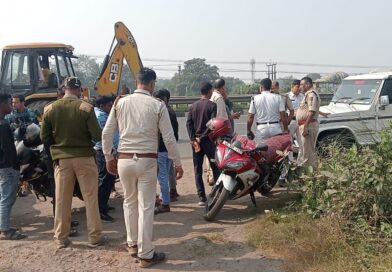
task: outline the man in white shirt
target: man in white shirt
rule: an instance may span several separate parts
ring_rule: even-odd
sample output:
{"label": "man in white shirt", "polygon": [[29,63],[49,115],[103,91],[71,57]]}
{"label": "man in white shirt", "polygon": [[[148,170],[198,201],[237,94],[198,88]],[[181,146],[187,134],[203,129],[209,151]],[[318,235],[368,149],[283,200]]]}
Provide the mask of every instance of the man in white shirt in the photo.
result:
{"label": "man in white shirt", "polygon": [[[285,112],[285,106],[282,97],[279,95],[270,92],[272,81],[268,78],[264,78],[260,83],[260,91],[261,93],[253,97],[251,102],[250,107],[248,114],[247,126],[248,136],[250,138],[254,138],[254,135],[251,129],[255,118],[256,119],[257,129],[256,131],[255,142],[260,143],[271,137],[283,132],[287,133],[288,132],[287,121],[287,116]],[[283,125],[283,131],[280,126],[279,121],[281,121]]]}
{"label": "man in white shirt", "polygon": [[299,130],[298,122],[296,120],[296,114],[299,107],[305,95],[301,92],[300,87],[300,80],[294,80],[291,85],[291,90],[288,95],[290,99],[294,109],[294,117],[292,121],[290,122],[288,127],[291,135],[296,139],[298,146],[299,150],[298,151],[298,156],[297,160],[300,161],[302,160],[303,148],[301,137]]}
{"label": "man in white shirt", "polygon": [[218,79],[214,82],[213,86],[214,88],[210,101],[216,103],[217,107],[217,113],[216,117],[220,117],[225,119],[229,119],[229,117],[226,108],[226,104],[224,98],[222,94],[223,93],[225,92],[225,80],[223,79]]}

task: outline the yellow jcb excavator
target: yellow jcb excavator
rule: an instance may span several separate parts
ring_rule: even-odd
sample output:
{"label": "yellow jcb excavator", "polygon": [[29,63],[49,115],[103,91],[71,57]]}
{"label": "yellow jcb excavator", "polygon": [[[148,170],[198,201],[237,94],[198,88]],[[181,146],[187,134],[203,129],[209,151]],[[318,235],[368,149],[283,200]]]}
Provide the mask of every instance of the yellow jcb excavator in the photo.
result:
{"label": "yellow jcb excavator", "polygon": [[[116,94],[118,93],[124,58],[126,61],[135,80],[137,74],[143,66],[140,58],[135,40],[128,28],[121,22],[117,22],[115,25],[115,36],[110,47],[109,54],[105,57],[101,73],[95,84],[95,89],[98,94],[108,94],[112,93]],[[115,41],[117,42],[113,49]]]}
{"label": "yellow jcb excavator", "polygon": [[[3,48],[2,53],[0,80],[0,93],[8,93],[12,95],[19,94],[23,94],[26,98],[26,105],[30,108],[42,112],[44,106],[57,98],[57,89],[63,82],[64,78],[75,75],[72,59],[78,58],[73,53],[74,48],[72,46],[60,43],[25,43],[8,45]],[[108,94],[112,93],[117,94],[119,87],[124,58],[125,58],[134,78],[142,66],[135,40],[130,32],[122,22],[115,23],[115,36],[112,43],[109,54],[105,59],[101,73],[97,79],[95,89],[98,94]],[[89,97],[88,91],[83,94]],[[113,48],[115,40],[117,42]]]}

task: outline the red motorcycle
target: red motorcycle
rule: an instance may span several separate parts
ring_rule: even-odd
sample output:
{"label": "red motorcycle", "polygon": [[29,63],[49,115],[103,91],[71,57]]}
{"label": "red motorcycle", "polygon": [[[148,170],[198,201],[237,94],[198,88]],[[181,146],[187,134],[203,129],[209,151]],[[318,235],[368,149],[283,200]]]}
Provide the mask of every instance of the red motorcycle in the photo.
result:
{"label": "red motorcycle", "polygon": [[292,139],[290,134],[283,134],[272,137],[257,147],[253,140],[249,140],[247,136],[235,135],[232,137],[227,136],[230,132],[230,121],[222,118],[213,118],[207,123],[207,127],[210,131],[208,135],[217,145],[215,160],[217,166],[221,173],[213,188],[207,199],[204,216],[205,220],[212,221],[217,215],[224,205],[227,200],[235,200],[245,195],[249,194],[254,205],[256,206],[254,192],[257,191],[264,195],[270,192],[277,182],[281,173],[287,170],[288,156],[292,148]]}

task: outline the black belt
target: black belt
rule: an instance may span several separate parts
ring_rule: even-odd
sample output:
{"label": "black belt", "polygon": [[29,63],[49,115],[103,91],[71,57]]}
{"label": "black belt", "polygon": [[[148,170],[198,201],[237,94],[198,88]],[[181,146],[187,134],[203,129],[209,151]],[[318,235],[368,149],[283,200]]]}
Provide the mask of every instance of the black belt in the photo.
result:
{"label": "black belt", "polygon": [[118,159],[130,159],[134,158],[134,156],[138,158],[157,158],[157,154],[155,153],[120,153],[119,151],[117,158]]}
{"label": "black belt", "polygon": [[256,123],[258,125],[274,124],[280,123],[278,122],[280,121],[276,121],[274,122],[270,122]]}

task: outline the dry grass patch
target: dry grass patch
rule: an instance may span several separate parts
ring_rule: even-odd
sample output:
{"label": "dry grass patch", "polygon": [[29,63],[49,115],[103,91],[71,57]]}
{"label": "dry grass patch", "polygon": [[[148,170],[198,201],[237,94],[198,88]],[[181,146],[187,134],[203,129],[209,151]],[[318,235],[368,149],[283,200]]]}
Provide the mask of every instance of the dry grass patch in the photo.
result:
{"label": "dry grass patch", "polygon": [[347,236],[343,232],[339,221],[331,218],[324,218],[315,220],[304,214],[293,214],[295,213],[283,214],[273,213],[261,217],[252,224],[248,239],[248,243],[271,254],[276,255],[285,260],[285,270],[290,272],[297,271],[306,271],[325,272],[330,271],[343,272],[353,271],[357,272],[364,271],[392,271],[392,252],[391,248],[384,251],[373,254],[368,253],[367,249],[368,245],[365,241],[358,241],[353,245],[347,242]]}

